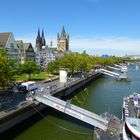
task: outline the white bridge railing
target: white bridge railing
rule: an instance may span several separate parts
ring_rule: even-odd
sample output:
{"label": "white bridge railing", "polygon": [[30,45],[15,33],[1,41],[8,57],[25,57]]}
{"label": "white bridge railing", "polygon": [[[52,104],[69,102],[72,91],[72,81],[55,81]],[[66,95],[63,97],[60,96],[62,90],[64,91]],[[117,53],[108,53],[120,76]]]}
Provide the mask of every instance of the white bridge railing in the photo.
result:
{"label": "white bridge railing", "polygon": [[122,71],[121,70],[121,68],[114,67],[110,66],[107,67],[114,70]]}
{"label": "white bridge railing", "polygon": [[97,71],[103,74],[108,75],[113,77],[117,77],[116,78],[120,76],[121,75],[115,72],[110,71],[105,69],[98,69]]}

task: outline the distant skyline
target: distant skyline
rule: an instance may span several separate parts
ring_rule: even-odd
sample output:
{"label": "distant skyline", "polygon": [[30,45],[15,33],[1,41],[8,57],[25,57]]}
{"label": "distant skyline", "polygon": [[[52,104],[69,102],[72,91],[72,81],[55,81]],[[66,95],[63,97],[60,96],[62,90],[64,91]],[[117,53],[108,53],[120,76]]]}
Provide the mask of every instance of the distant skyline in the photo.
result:
{"label": "distant skyline", "polygon": [[33,45],[35,45],[35,41],[37,34],[38,26],[40,29],[44,28],[45,37],[48,45],[52,39],[53,42],[56,47],[56,41],[57,33],[61,31],[63,24],[66,31],[70,36],[70,50],[79,52],[83,52],[84,49],[88,54],[97,55],[105,54],[114,55],[118,55],[133,54],[140,55],[140,20],[139,16],[140,12],[140,0],[19,0],[5,0],[1,2],[0,15],[1,19],[0,24],[0,32],[13,32],[16,40],[21,39],[25,41],[32,42]]}

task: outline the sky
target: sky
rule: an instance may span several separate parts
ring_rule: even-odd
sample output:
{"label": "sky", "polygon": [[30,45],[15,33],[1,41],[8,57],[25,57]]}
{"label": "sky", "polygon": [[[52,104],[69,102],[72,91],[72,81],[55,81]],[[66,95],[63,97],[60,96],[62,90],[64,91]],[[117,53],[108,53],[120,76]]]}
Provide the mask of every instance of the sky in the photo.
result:
{"label": "sky", "polygon": [[140,0],[0,0],[0,32],[13,32],[16,40],[22,39],[26,42],[32,42],[33,46],[35,45],[35,40],[37,35],[38,27],[45,30],[44,31],[47,43],[48,45],[52,39],[54,46],[56,46],[56,39],[57,33],[61,31],[63,25],[64,25],[66,32],[69,33],[70,39],[70,44],[69,46],[71,51],[79,52],[83,52],[84,50],[88,53],[92,55],[100,55],[104,54],[115,55],[140,55]]}

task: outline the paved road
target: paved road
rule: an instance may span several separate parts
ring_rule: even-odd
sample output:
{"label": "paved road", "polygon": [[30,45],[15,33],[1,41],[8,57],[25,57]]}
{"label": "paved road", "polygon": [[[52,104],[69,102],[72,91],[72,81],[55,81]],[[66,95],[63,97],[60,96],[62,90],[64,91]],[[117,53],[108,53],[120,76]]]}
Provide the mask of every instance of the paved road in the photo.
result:
{"label": "paved road", "polygon": [[54,94],[54,93],[59,91],[71,85],[76,83],[77,82],[83,78],[73,77],[72,78],[68,78],[68,82],[64,84],[65,83],[60,83],[59,80],[51,81],[50,79],[50,82],[44,83],[38,83],[38,87],[39,87],[37,91],[36,89],[36,93],[41,93],[42,92],[46,94]]}
{"label": "paved road", "polygon": [[[52,95],[59,91],[64,89],[65,88],[78,82],[84,78],[80,78],[82,77],[78,75],[74,75],[74,77],[68,78],[68,82],[66,84],[62,83],[59,82],[59,79],[55,80],[51,80],[50,78],[50,81],[46,83],[37,83],[39,88],[34,92],[38,93],[45,92],[45,94],[52,94]],[[25,101],[26,99],[26,94],[24,93],[7,93],[5,94],[0,94],[0,111],[8,110],[8,109],[16,106],[21,102]]]}

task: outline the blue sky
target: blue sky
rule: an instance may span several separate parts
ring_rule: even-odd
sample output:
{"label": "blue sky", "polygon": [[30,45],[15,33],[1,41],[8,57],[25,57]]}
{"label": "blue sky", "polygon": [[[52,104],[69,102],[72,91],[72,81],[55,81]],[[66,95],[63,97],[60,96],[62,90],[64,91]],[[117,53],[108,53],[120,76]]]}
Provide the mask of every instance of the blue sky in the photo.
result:
{"label": "blue sky", "polygon": [[4,32],[9,31],[13,32],[16,39],[22,39],[26,41],[31,41],[34,45],[38,27],[43,28],[45,33],[46,39],[48,43],[52,40],[56,46],[56,35],[61,29],[64,24],[66,30],[70,35],[70,50],[75,51],[81,52],[84,50],[91,54],[110,54],[114,55],[136,54],[140,54],[140,0],[19,0],[0,0],[0,18],[1,16],[0,25],[0,32]]}

